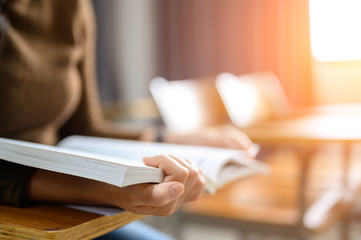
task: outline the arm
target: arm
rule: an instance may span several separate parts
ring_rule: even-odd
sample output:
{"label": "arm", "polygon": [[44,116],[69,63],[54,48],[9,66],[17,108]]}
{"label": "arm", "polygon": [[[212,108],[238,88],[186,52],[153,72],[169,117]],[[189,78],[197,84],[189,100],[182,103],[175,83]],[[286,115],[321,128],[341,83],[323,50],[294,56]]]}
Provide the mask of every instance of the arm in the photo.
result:
{"label": "arm", "polygon": [[247,135],[239,129],[233,126],[229,125],[224,125],[220,126],[215,126],[202,128],[196,131],[188,133],[175,133],[169,132],[162,128],[161,129],[151,128],[147,129],[143,134],[141,139],[147,141],[153,141],[157,139],[164,142],[180,144],[198,145],[207,146],[217,147],[238,149],[243,150],[248,150],[252,148],[253,143]]}
{"label": "arm", "polygon": [[145,165],[162,168],[166,176],[163,183],[157,184],[139,184],[121,188],[100,182],[83,178],[57,173],[42,170],[38,170],[30,181],[27,193],[27,198],[32,201],[43,201],[85,204],[116,206],[135,213],[155,215],[169,215],[175,212],[179,208],[182,203],[197,200],[203,192],[205,185],[202,175],[193,163],[179,158],[165,155],[160,156],[144,158]]}

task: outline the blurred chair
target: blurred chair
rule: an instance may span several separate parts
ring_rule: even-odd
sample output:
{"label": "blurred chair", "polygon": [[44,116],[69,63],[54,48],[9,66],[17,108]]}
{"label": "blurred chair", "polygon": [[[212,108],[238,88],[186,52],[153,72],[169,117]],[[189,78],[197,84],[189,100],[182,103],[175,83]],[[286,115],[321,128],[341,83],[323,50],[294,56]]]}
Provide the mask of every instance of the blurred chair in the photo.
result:
{"label": "blurred chair", "polygon": [[205,126],[224,124],[225,122],[229,122],[229,117],[215,86],[215,82],[216,75],[209,75],[190,79],[174,80],[170,81],[162,77],[155,77],[150,83],[150,91],[155,101],[167,130],[174,132],[187,132],[195,130]]}
{"label": "blurred chair", "polygon": [[202,127],[230,123],[230,121],[238,127],[243,127],[269,120],[290,116],[293,111],[278,79],[273,73],[264,71],[252,73],[236,76],[230,73],[225,73],[210,75],[187,79],[172,80],[168,80],[162,77],[155,77],[150,83],[150,91],[159,111],[166,127],[170,131],[191,131]]}
{"label": "blurred chair", "polygon": [[282,118],[292,114],[291,106],[285,93],[277,77],[272,73],[267,71],[263,71],[236,76],[229,73],[221,73],[216,78],[216,87],[231,119],[234,124],[239,127],[243,127],[264,121]]}

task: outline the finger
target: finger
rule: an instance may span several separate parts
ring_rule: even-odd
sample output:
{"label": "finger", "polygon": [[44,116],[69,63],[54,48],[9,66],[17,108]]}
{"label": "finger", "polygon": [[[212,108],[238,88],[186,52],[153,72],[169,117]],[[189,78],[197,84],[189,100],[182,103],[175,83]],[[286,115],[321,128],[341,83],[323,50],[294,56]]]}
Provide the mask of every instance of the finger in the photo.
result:
{"label": "finger", "polygon": [[182,163],[186,164],[186,166],[191,168],[198,169],[198,167],[193,161],[186,158],[182,158],[172,155],[169,156],[171,157],[178,161],[178,162],[182,162]]}
{"label": "finger", "polygon": [[253,144],[252,140],[242,131],[236,128],[232,127],[228,127],[228,130],[224,132],[227,132],[231,138],[235,139],[239,146],[246,150],[250,148]]}
{"label": "finger", "polygon": [[180,164],[186,168],[188,169],[188,176],[186,184],[186,193],[188,193],[188,191],[193,191],[193,186],[195,182],[200,176],[200,172],[198,168],[195,164],[190,161],[186,159],[181,158],[170,155],[169,156],[175,160]]}
{"label": "finger", "polygon": [[198,167],[194,162],[187,159],[183,159],[173,156],[172,156],[174,159],[184,166],[188,168],[189,173],[186,186],[186,194],[191,191],[194,191],[194,184],[198,181],[202,182],[203,180],[203,175],[199,168]]}
{"label": "finger", "polygon": [[174,201],[182,196],[184,192],[184,185],[178,182],[165,182],[167,183],[153,184],[149,184],[149,186],[145,188],[139,193],[138,198],[137,205],[140,206],[161,207],[166,205]]}
{"label": "finger", "polygon": [[[170,155],[168,156],[172,158],[180,164],[188,169],[188,170],[194,172],[192,173],[197,173],[197,174],[199,173],[199,169],[197,165],[192,161],[187,159],[181,158],[178,157],[173,155]],[[190,173],[189,175],[191,175],[191,172]]]}
{"label": "finger", "polygon": [[189,194],[183,194],[184,198],[183,199],[184,202],[190,202],[198,200],[204,192],[205,188],[205,180],[202,174],[194,181],[193,187],[192,185],[192,190],[187,193]]}
{"label": "finger", "polygon": [[167,155],[158,155],[160,156],[151,157],[147,157],[143,158],[143,161],[146,165],[159,168],[162,169],[165,174],[164,182],[171,181],[178,181],[182,183],[186,183],[189,173],[189,172],[188,168],[179,163],[178,161],[171,157]]}
{"label": "finger", "polygon": [[170,156],[174,158],[189,169],[189,174],[185,188],[186,188],[184,193],[181,199],[183,203],[184,202],[189,202],[193,201],[198,200],[203,193],[205,188],[205,180],[202,173],[198,167],[197,168],[196,164],[191,161],[186,159],[182,159],[174,156]]}
{"label": "finger", "polygon": [[253,144],[251,140],[249,138],[239,134],[226,132],[221,135],[221,138],[225,146],[229,148],[244,150],[248,150],[252,145]]}

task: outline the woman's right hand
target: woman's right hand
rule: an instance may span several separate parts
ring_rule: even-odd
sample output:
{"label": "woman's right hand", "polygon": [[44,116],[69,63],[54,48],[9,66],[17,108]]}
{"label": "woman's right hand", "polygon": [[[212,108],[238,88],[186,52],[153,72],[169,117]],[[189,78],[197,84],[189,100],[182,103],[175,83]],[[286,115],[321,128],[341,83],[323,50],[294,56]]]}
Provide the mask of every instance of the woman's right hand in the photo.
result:
{"label": "woman's right hand", "polygon": [[205,189],[205,182],[202,174],[195,164],[190,161],[173,156],[167,155],[162,155],[158,156],[144,158],[144,163],[149,166],[156,167],[162,169],[165,174],[164,182],[157,184],[139,184],[121,188],[113,187],[110,194],[113,198],[112,203],[124,209],[135,213],[151,215],[156,215],[169,216],[178,210],[182,203],[198,200]]}

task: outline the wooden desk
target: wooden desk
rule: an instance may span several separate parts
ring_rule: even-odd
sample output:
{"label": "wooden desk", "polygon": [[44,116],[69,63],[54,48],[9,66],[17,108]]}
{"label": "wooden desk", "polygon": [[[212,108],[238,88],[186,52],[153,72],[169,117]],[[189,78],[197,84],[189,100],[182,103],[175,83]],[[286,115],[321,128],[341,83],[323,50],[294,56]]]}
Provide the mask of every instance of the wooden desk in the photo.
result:
{"label": "wooden desk", "polygon": [[255,142],[276,144],[293,143],[297,144],[306,143],[345,142],[356,142],[361,141],[361,106],[336,106],[334,107],[329,107],[314,109],[312,113],[299,116],[260,123],[241,129],[245,131]]}
{"label": "wooden desk", "polygon": [[92,239],[121,227],[126,224],[144,217],[144,216],[135,214],[128,212],[123,212],[114,216],[106,216],[97,214],[74,209],[58,205],[38,205],[25,208],[18,208],[0,205],[0,239],[32,239],[43,240],[48,239],[71,240],[77,240]]}
{"label": "wooden desk", "polygon": [[[278,145],[292,144],[295,148],[300,156],[302,173],[300,179],[299,207],[301,211],[300,223],[311,229],[317,229],[317,225],[321,225],[321,220],[313,221],[312,217],[320,219],[325,216],[316,216],[318,215],[324,215],[341,202],[354,202],[358,195],[359,191],[360,179],[350,179],[350,167],[352,145],[361,142],[361,107],[357,105],[353,106],[340,106],[321,108],[312,114],[298,117],[269,122],[257,125],[244,129],[254,141],[265,144]],[[343,147],[343,162],[342,160],[343,177],[340,184],[335,184],[335,186],[323,194],[314,205],[306,209],[306,193],[305,189],[311,161],[317,147],[326,143],[340,143]]]}
{"label": "wooden desk", "polygon": [[[284,227],[301,239],[308,239],[310,232],[321,232],[333,226],[336,222],[344,220],[358,198],[360,190],[360,177],[350,178],[350,154],[352,143],[361,142],[361,111],[357,109],[342,109],[322,111],[309,115],[259,124],[243,129],[255,142],[276,147],[285,146],[292,148],[294,154],[290,156],[275,156],[281,159],[298,163],[292,167],[288,166],[288,170],[280,172],[279,167],[283,168],[290,164],[285,162],[277,166],[273,166],[273,175],[268,177],[261,177],[257,176],[235,182],[227,186],[214,196],[206,196],[198,203],[184,207],[185,219],[191,216],[206,217],[209,222],[211,217],[241,223],[245,226],[250,227],[249,223],[260,226],[270,225]],[[308,188],[317,183],[321,179],[311,179],[310,173],[312,170],[311,163],[319,146],[326,143],[339,143],[343,145],[343,165],[341,171],[342,178],[336,179],[326,179],[325,188]],[[298,179],[292,188],[283,186],[292,183],[292,177]],[[347,225],[341,239],[348,239]],[[294,169],[298,169],[299,173],[289,175]],[[278,187],[269,186],[277,182]],[[326,161],[324,166],[328,166]]]}

